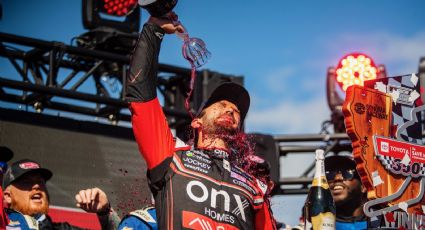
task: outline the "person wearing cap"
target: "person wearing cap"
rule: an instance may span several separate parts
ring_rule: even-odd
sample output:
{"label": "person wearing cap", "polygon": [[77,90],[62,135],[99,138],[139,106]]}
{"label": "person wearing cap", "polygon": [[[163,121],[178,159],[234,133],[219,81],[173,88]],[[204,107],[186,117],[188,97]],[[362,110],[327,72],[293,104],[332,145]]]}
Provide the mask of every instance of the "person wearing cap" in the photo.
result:
{"label": "person wearing cap", "polygon": [[183,32],[183,28],[177,22],[177,15],[172,12],[162,17],[150,17],[143,27],[137,44],[132,55],[129,74],[126,86],[126,96],[132,115],[133,131],[141,153],[146,162],[148,169],[147,174],[150,188],[154,197],[159,229],[185,228],[190,229],[277,229],[271,212],[268,193],[272,190],[265,181],[252,175],[256,171],[249,171],[250,160],[245,156],[249,154],[249,143],[243,141],[242,125],[248,111],[250,102],[249,95],[245,88],[238,84],[230,82],[224,83],[215,89],[191,122],[191,126],[195,134],[195,139],[193,145],[188,145],[173,137],[156,94],[156,85],[158,69],[158,59],[161,43],[165,34],[172,34],[176,32]]}
{"label": "person wearing cap", "polygon": [[366,187],[362,185],[360,177],[356,170],[356,162],[349,156],[334,155],[325,158],[325,172],[329,185],[336,207],[336,230],[361,229],[367,229],[368,225],[368,221],[363,211],[363,206],[367,199],[367,191]]}
{"label": "person wearing cap", "polygon": [[[3,178],[2,185],[4,189],[4,200],[6,203],[6,212],[9,218],[8,228],[15,229],[82,229],[65,222],[61,223],[54,223],[48,215],[49,205],[49,194],[45,183],[53,176],[53,173],[48,169],[42,167],[38,162],[27,159],[23,159],[13,163],[7,170]],[[93,206],[88,204],[85,200],[77,201],[77,205],[84,210],[91,212],[96,212],[103,229],[103,226],[108,226],[108,218],[104,218],[105,212],[109,215],[110,209],[107,202],[102,205]],[[97,192],[94,197],[99,200],[99,195]],[[106,227],[106,229],[113,229],[113,227],[110,228]],[[98,191],[94,190],[93,193]]]}
{"label": "person wearing cap", "polygon": [[[8,166],[7,162],[11,159],[13,158],[13,152],[8,148],[4,146],[0,146],[0,181],[4,180],[3,179],[3,175],[6,171],[8,167]],[[0,214],[0,229],[5,229],[8,222],[7,214],[5,212],[3,208],[4,207],[3,200],[3,188],[0,184],[0,205],[1,209]]]}

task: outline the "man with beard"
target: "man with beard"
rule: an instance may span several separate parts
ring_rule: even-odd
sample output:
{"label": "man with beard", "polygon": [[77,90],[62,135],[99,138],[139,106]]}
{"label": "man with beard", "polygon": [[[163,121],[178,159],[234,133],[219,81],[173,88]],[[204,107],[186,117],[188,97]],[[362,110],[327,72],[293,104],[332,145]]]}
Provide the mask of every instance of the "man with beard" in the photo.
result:
{"label": "man with beard", "polygon": [[[8,148],[4,146],[0,146],[0,181],[2,181],[3,177],[3,175],[6,171],[8,166],[7,162],[13,157],[13,152]],[[3,189],[1,185],[0,187],[0,209],[1,207],[0,214],[0,229],[5,229],[8,222],[7,214],[5,212],[3,208],[4,207],[3,202]]]}
{"label": "man with beard", "polygon": [[[28,159],[25,159],[14,162],[11,166],[5,173],[3,178],[4,198],[7,207],[6,211],[9,218],[8,228],[13,229],[80,229],[67,223],[57,223],[53,222],[48,215],[49,205],[49,195],[46,187],[46,183],[53,175],[50,169],[42,168],[38,162]],[[97,189],[91,189],[79,192],[86,197],[93,197],[91,201],[83,200],[77,200],[77,206],[87,211],[97,213],[98,217],[103,229],[108,229],[108,225],[110,210],[109,202],[102,202],[100,206],[98,201],[103,197]],[[97,205],[93,205],[92,200],[96,200]],[[113,229],[114,227],[109,228]]]}
{"label": "man with beard", "polygon": [[368,222],[363,210],[363,206],[367,199],[367,189],[362,184],[359,175],[356,170],[356,164],[352,157],[335,155],[325,158],[325,172],[336,207],[336,230],[357,229],[367,229]]}
{"label": "man with beard", "polygon": [[276,229],[275,222],[272,216],[268,196],[272,188],[264,177],[255,178],[255,162],[249,160],[248,156],[253,154],[253,148],[241,130],[242,125],[249,108],[250,100],[249,95],[245,88],[235,83],[230,82],[224,83],[217,87],[203,104],[196,117],[192,120],[191,125],[195,133],[194,146],[187,145],[174,138],[170,130],[156,94],[156,81],[158,70],[158,59],[161,43],[165,34],[172,34],[176,32],[184,32],[175,13],[171,12],[160,18],[150,17],[140,34],[137,45],[132,56],[129,78],[126,85],[127,99],[130,103],[130,107],[134,134],[140,150],[147,164],[149,185],[155,200],[159,229]]}

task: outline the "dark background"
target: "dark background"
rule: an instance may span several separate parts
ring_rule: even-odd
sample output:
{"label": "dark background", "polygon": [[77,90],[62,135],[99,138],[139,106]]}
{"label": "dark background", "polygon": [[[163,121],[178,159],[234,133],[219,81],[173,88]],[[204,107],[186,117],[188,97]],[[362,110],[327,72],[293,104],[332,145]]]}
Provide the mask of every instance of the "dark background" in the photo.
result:
{"label": "dark background", "polygon": [[79,190],[94,187],[98,187],[106,192],[113,206],[121,214],[139,208],[151,200],[146,177],[146,166],[139,152],[131,129],[91,122],[86,122],[63,118],[10,110],[0,109],[0,145],[9,147],[15,154],[11,162],[21,159],[27,158],[38,161],[44,167],[50,169],[53,173],[53,177],[47,184],[50,195],[51,205],[70,207],[75,207],[75,195]]}

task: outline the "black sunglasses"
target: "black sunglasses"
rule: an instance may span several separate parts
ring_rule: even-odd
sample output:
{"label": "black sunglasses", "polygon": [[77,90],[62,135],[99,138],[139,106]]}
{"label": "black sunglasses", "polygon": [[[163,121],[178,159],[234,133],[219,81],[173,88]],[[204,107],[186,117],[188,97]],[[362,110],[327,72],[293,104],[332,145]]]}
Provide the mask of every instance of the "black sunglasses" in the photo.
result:
{"label": "black sunglasses", "polygon": [[336,175],[340,173],[344,180],[351,180],[354,178],[358,178],[358,175],[355,169],[346,169],[344,170],[339,170],[325,171],[326,178],[328,181],[332,181],[334,180]]}

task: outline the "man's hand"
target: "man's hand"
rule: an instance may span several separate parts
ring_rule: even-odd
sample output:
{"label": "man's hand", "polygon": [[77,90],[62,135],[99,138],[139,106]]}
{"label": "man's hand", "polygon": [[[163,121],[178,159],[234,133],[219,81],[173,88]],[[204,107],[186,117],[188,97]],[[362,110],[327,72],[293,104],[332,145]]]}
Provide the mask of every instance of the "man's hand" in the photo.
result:
{"label": "man's hand", "polygon": [[183,33],[185,33],[185,30],[178,20],[178,16],[172,11],[161,17],[150,17],[148,21],[148,22],[153,23],[161,27],[168,34],[172,34],[176,32]]}
{"label": "man's hand", "polygon": [[104,212],[108,212],[110,208],[110,205],[107,197],[105,193],[101,189],[97,188],[92,188],[90,189],[81,190],[75,195],[76,203],[77,201],[76,206],[88,212],[95,213]]}

